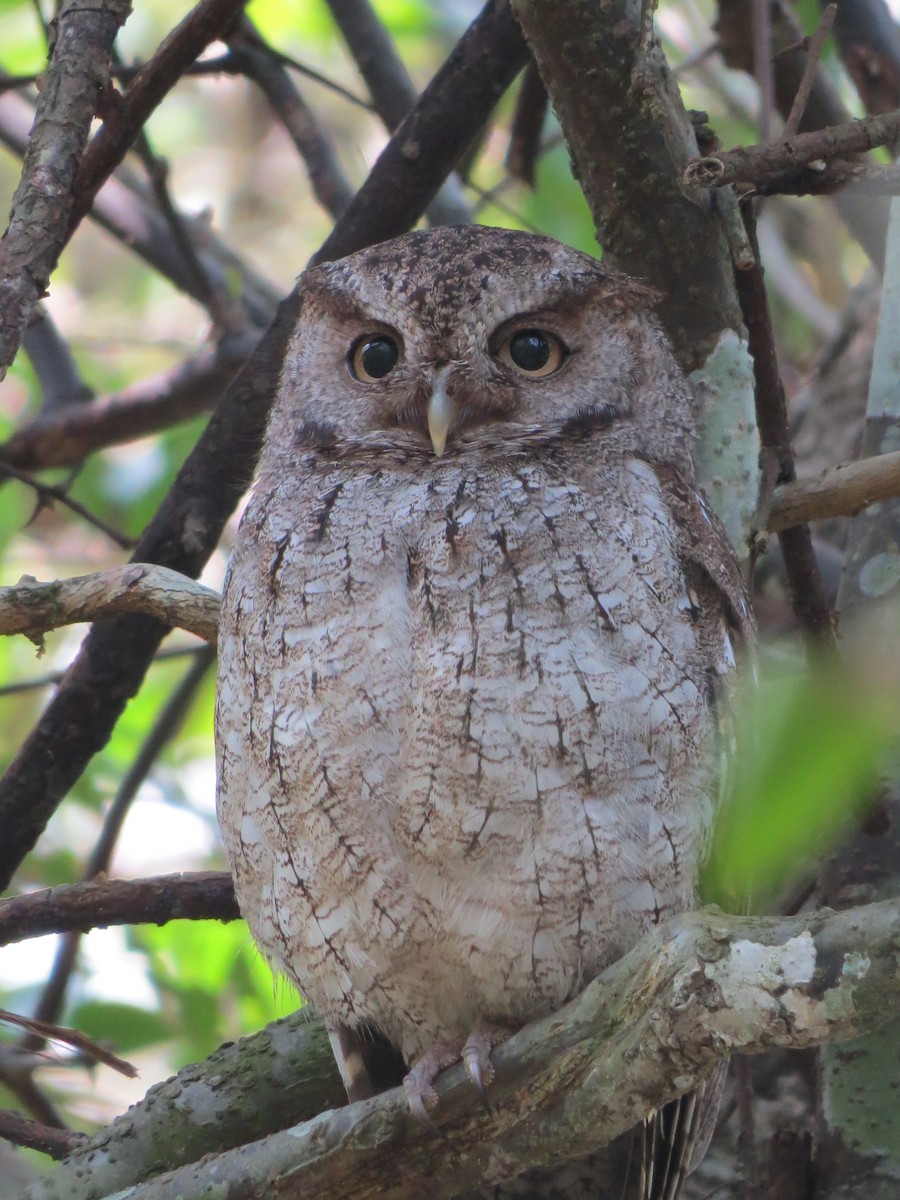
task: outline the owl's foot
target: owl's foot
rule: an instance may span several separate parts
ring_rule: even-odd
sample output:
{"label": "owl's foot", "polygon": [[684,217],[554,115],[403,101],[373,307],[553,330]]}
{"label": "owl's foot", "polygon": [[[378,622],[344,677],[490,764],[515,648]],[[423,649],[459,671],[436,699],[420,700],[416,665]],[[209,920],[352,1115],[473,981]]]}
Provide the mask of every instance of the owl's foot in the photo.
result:
{"label": "owl's foot", "polygon": [[461,1056],[468,1076],[478,1090],[483,1101],[487,1106],[486,1088],[493,1080],[495,1072],[490,1056],[492,1047],[509,1035],[509,1031],[499,1026],[479,1022],[470,1033],[463,1046]]}
{"label": "owl's foot", "polygon": [[509,1030],[485,1023],[478,1023],[463,1043],[460,1039],[443,1039],[435,1042],[425,1055],[416,1061],[404,1079],[403,1084],[411,1110],[425,1123],[431,1125],[427,1111],[437,1105],[438,1097],[433,1085],[438,1074],[445,1068],[462,1060],[468,1076],[478,1090],[483,1101],[487,1104],[486,1087],[492,1082],[495,1072],[490,1057],[491,1048],[509,1034]]}
{"label": "owl's foot", "polygon": [[425,1124],[432,1125],[427,1111],[438,1104],[438,1097],[433,1085],[438,1074],[445,1068],[459,1062],[462,1051],[462,1042],[458,1039],[443,1039],[435,1042],[426,1053],[415,1062],[402,1082],[412,1112]]}

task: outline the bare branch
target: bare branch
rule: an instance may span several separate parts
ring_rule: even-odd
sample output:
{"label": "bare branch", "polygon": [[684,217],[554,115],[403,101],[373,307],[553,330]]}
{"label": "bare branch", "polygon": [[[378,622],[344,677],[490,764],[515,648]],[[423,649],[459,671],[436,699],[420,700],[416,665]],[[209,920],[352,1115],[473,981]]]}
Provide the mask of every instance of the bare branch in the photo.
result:
{"label": "bare branch", "polygon": [[47,1155],[53,1159],[64,1159],[88,1140],[86,1134],[63,1129],[26,1118],[15,1112],[8,1110],[0,1110],[0,1137],[14,1145],[29,1148]]}
{"label": "bare branch", "polygon": [[177,625],[213,644],[216,640],[220,598],[218,593],[175,571],[151,564],[133,563],[89,575],[45,583],[27,580],[10,587],[0,588],[0,634],[21,633],[38,640],[46,630],[107,616],[138,612],[154,616],[169,625]]}
{"label": "bare branch", "polygon": [[257,341],[256,336],[246,336],[236,341],[230,339],[214,349],[207,348],[177,366],[131,385],[121,391],[100,397],[88,405],[73,406],[42,417],[13,434],[7,442],[0,444],[0,462],[24,470],[77,465],[93,451],[148,435],[188,420],[212,408],[252,351]]}
{"label": "bare branch", "polygon": [[0,946],[51,933],[88,932],[93,929],[130,924],[162,924],[179,919],[213,919],[225,922],[240,919],[231,879],[227,872],[208,871],[190,873],[186,872],[133,880],[103,878],[0,899]]}
{"label": "bare branch", "polygon": [[343,172],[329,135],[301,96],[279,58],[261,38],[252,23],[244,16],[228,40],[235,62],[247,77],[260,88],[300,154],[306,167],[313,192],[322,207],[336,220],[352,200],[353,191]]}
{"label": "bare branch", "polygon": [[741,147],[719,154],[698,159],[688,165],[684,173],[685,183],[703,187],[721,187],[735,182],[772,184],[781,173],[791,175],[819,160],[826,162],[843,159],[889,143],[900,135],[900,109],[890,113],[777,140],[771,144]]}
{"label": "bare branch", "polygon": [[797,134],[814,86],[823,47],[833,25],[838,9],[837,3],[829,3],[824,9],[818,26],[815,33],[809,41],[806,61],[796,95],[782,132],[783,138],[790,138]]}
{"label": "bare branch", "polygon": [[75,183],[75,198],[68,229],[69,237],[90,207],[96,194],[106,179],[122,161],[140,129],[187,69],[210,43],[222,37],[230,24],[242,10],[246,0],[202,0],[164,40],[150,60],[141,67],[127,88],[123,103],[111,107],[102,126],[85,151]]}
{"label": "bare branch", "polygon": [[13,198],[10,222],[0,246],[0,380],[16,356],[24,330],[36,305],[44,293],[66,240],[74,204],[74,184],[91,124],[109,82],[110,55],[115,36],[131,10],[128,0],[71,0],[54,21],[55,39],[24,161],[21,179]]}
{"label": "bare branch", "polygon": [[[757,241],[752,200],[748,200],[744,208],[747,232],[754,250],[755,262],[749,270],[736,271],[735,277],[753,360],[757,421],[761,446],[762,477],[760,507],[764,510],[768,504],[767,491],[777,484],[792,483],[796,477],[784,391],[778,365],[771,319]],[[796,526],[782,531],[779,537],[793,610],[811,651],[833,647],[834,633],[827,599],[807,526]]]}
{"label": "bare branch", "polygon": [[[648,933],[631,953],[610,968],[559,1013],[533,1023],[495,1050],[490,1112],[484,1112],[461,1065],[443,1074],[438,1083],[440,1101],[433,1118],[441,1133],[440,1154],[435,1154],[434,1130],[424,1128],[412,1114],[402,1088],[315,1118],[283,1132],[164,1174],[130,1192],[131,1200],[170,1200],[208,1195],[212,1177],[222,1195],[311,1200],[337,1195],[363,1198],[394,1177],[402,1154],[403,1173],[391,1195],[425,1194],[442,1198],[513,1177],[530,1168],[584,1154],[620,1134],[679,1093],[692,1088],[731,1053],[758,1053],[774,1045],[798,1048],[851,1038],[884,1025],[900,1001],[900,900],[837,913],[830,911],[778,919],[732,917],[716,912],[687,913]],[[52,1174],[28,1191],[28,1200],[57,1196]]]}
{"label": "bare branch", "polygon": [[776,487],[765,525],[769,532],[776,532],[811,521],[822,520],[837,516],[854,516],[863,509],[880,501],[900,496],[900,451],[845,463],[831,468],[815,479],[802,480]]}
{"label": "bare branch", "polygon": [[39,1033],[45,1041],[56,1041],[72,1047],[95,1061],[111,1067],[119,1073],[130,1078],[136,1078],[139,1072],[132,1064],[118,1057],[78,1030],[63,1027],[38,1019],[19,1015],[0,1007],[0,1022],[13,1024],[26,1029],[33,1033]]}
{"label": "bare branch", "polygon": [[0,460],[0,477],[6,476],[17,480],[33,490],[38,498],[38,509],[49,506],[55,500],[99,530],[106,534],[115,544],[124,549],[129,549],[135,545],[134,540],[94,514],[85,506],[68,495],[66,487],[62,486],[44,484],[27,473]]}

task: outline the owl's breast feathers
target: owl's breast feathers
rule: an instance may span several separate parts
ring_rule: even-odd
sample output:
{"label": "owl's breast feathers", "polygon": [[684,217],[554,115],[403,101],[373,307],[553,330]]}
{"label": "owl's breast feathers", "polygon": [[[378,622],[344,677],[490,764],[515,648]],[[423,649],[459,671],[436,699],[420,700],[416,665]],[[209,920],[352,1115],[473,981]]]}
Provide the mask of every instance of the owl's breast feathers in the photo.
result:
{"label": "owl's breast feathers", "polygon": [[[685,551],[685,515],[697,508],[687,488],[674,512],[655,467],[633,457],[620,465],[568,473],[544,462],[480,472],[446,460],[423,472],[335,473],[323,467],[298,481],[263,480],[248,510],[227,585],[220,641],[220,808],[243,906],[257,939],[333,1022],[373,1018],[410,1053],[448,1025],[465,1030],[470,1020],[518,1021],[558,1005],[662,916],[688,905],[711,819],[714,784],[707,776],[713,682],[732,664],[727,589]],[[428,992],[428,960],[437,953],[442,963]]]}

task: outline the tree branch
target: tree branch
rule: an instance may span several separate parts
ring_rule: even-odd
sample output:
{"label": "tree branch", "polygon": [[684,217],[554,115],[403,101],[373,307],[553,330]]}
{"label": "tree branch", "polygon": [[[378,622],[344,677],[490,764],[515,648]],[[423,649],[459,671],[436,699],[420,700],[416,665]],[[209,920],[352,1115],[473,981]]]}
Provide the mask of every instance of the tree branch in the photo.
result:
{"label": "tree branch", "polygon": [[900,135],[900,109],[889,113],[780,139],[771,143],[738,148],[712,156],[696,159],[685,168],[684,177],[686,183],[702,187],[720,187],[737,182],[772,185],[782,173],[791,176],[800,169],[819,160],[826,162],[847,158],[889,143]]}
{"label": "tree branch", "polygon": [[766,523],[768,532],[778,532],[796,525],[838,516],[854,516],[862,510],[883,500],[900,496],[900,450],[842,464],[825,471],[818,478],[802,480],[775,487]]}
{"label": "tree branch", "polygon": [[74,185],[91,124],[109,82],[109,67],[113,41],[131,9],[127,0],[71,0],[50,26],[55,31],[49,64],[37,104],[34,123],[25,155],[21,179],[13,198],[9,225],[0,246],[0,380],[17,354],[24,330],[37,303],[41,299],[67,239],[74,203]]}
{"label": "tree branch", "polygon": [[[838,913],[827,911],[787,918],[742,918],[711,911],[685,914],[648,933],[631,953],[609,968],[561,1012],[531,1024],[493,1052],[496,1071],[486,1115],[461,1066],[446,1072],[437,1083],[440,1101],[433,1118],[441,1133],[440,1156],[435,1154],[434,1130],[425,1129],[411,1113],[402,1089],[316,1117],[282,1132],[167,1173],[132,1190],[129,1200],[171,1200],[208,1195],[212,1181],[223,1197],[315,1200],[319,1197],[426,1194],[440,1198],[513,1177],[530,1168],[584,1154],[619,1135],[679,1093],[693,1088],[729,1054],[760,1052],[775,1045],[798,1048],[848,1039],[879,1027],[894,1014],[900,999],[900,900]],[[56,1171],[27,1191],[27,1200],[58,1200],[99,1194],[64,1166],[65,1187],[54,1186]],[[113,1187],[128,1186],[119,1173]]]}
{"label": "tree branch", "polygon": [[52,933],[87,932],[93,929],[130,924],[162,924],[179,919],[212,919],[225,922],[240,919],[231,877],[226,871],[188,872],[131,880],[102,878],[43,890],[0,900],[0,946]]}
{"label": "tree branch", "polygon": [[[731,265],[720,223],[709,196],[684,186],[683,169],[697,152],[695,134],[652,31],[652,4],[639,5],[617,0],[598,5],[594,0],[512,0],[566,138],[575,173],[585,193],[606,256],[613,265],[645,280],[662,292],[660,314],[683,366],[690,371],[703,364],[724,329],[739,330],[740,314],[731,277]],[[700,262],[692,247],[705,246]]]}
{"label": "tree branch", "polygon": [[252,335],[246,335],[235,341],[230,339],[215,348],[205,348],[184,362],[115,393],[99,397],[90,404],[72,406],[41,417],[17,431],[0,446],[0,462],[24,470],[77,465],[92,452],[151,434],[188,420],[213,407],[253,349],[257,339]]}
{"label": "tree branch", "polygon": [[21,633],[39,642],[45,630],[124,613],[140,613],[155,617],[169,625],[183,628],[211,643],[215,644],[221,598],[215,591],[173,570],[152,564],[133,563],[88,575],[44,583],[27,579],[13,586],[0,589],[0,634]]}

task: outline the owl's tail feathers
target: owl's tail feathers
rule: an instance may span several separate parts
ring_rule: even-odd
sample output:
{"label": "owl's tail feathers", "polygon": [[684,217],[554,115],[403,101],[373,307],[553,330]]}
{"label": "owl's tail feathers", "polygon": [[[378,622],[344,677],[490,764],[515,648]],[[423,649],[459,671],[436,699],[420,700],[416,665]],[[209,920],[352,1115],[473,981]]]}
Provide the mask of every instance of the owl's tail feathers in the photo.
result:
{"label": "owl's tail feathers", "polygon": [[366,1099],[382,1091],[399,1085],[405,1073],[405,1066],[398,1052],[376,1031],[365,1025],[354,1029],[347,1026],[340,1026],[333,1030],[329,1030],[329,1037],[336,1062],[350,1102]]}
{"label": "owl's tail feathers", "polygon": [[642,1200],[678,1200],[684,1180],[702,1161],[714,1132],[726,1078],[728,1066],[727,1062],[694,1091],[667,1105],[647,1120],[643,1128],[640,1195]]}

